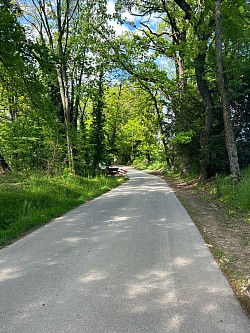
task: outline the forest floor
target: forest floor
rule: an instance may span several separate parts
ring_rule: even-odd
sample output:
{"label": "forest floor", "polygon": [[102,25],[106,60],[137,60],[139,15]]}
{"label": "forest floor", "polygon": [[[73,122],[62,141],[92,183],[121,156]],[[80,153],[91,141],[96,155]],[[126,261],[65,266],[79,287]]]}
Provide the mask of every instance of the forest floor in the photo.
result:
{"label": "forest floor", "polygon": [[184,182],[174,177],[168,177],[164,176],[159,172],[146,171],[161,176],[170,185],[200,231],[208,247],[225,275],[231,286],[246,312],[250,315],[250,266],[249,262],[250,258],[250,223],[249,216],[242,212],[233,210],[232,211],[207,191],[205,187],[200,188],[195,181],[188,182]]}

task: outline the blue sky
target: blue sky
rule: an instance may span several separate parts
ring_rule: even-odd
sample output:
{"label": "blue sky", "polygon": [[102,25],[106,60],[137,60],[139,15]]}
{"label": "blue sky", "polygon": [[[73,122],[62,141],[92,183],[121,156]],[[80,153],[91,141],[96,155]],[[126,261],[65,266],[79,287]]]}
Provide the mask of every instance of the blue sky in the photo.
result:
{"label": "blue sky", "polygon": [[[140,28],[140,21],[148,21],[147,23],[152,29],[156,29],[158,22],[159,24],[159,19],[155,17],[151,16],[150,18],[148,17],[140,18],[142,17],[138,17],[131,15],[128,11],[124,11],[126,12],[122,13],[122,18],[126,18],[129,22],[133,22],[135,23],[137,28]],[[133,27],[128,25],[129,24],[122,25],[112,20],[111,24],[114,28],[117,34],[118,35],[122,34],[122,33],[135,30]],[[115,11],[115,5],[116,1],[114,0],[109,0],[107,5],[108,13],[112,15]]]}
{"label": "blue sky", "polygon": [[[159,25],[160,19],[156,16],[155,18],[154,16],[141,18],[142,17],[137,17],[132,15],[127,11],[122,14],[122,18],[126,19],[131,22],[135,22],[137,29],[138,27],[137,34],[141,34],[140,28],[144,30],[144,27],[139,25],[141,21],[146,22],[146,23],[154,32],[157,28],[158,23]],[[118,36],[124,33],[131,31],[135,31],[135,28],[127,24],[122,25],[114,21],[110,22],[116,32],[117,37]],[[168,72],[173,65],[171,60],[163,56],[158,58],[156,62],[158,66],[162,68],[163,70],[168,68]],[[114,0],[109,0],[107,6],[108,14],[112,15],[115,11],[115,5],[116,1]]]}

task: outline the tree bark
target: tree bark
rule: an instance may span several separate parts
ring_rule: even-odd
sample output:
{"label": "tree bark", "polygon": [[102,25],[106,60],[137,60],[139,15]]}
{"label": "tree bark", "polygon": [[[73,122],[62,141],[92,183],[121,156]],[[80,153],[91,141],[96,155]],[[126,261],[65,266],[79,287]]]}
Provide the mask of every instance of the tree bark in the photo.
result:
{"label": "tree bark", "polygon": [[[60,93],[64,112],[64,118],[66,129],[67,150],[68,162],[68,167],[74,172],[73,148],[71,136],[71,120],[70,109],[68,80],[66,64],[65,62],[67,46],[68,35],[69,13],[69,4],[67,1],[67,9],[65,13],[64,21],[62,22],[61,18],[62,12],[62,4],[59,2],[57,2],[57,25],[58,33],[57,46],[59,62],[57,65],[57,75],[60,89]],[[63,47],[63,37],[65,34],[65,44]]]}
{"label": "tree bark", "polygon": [[216,53],[216,60],[217,68],[216,72],[218,89],[221,97],[222,106],[223,110],[223,115],[225,134],[226,145],[229,161],[230,168],[230,172],[232,177],[233,184],[238,184],[240,180],[240,170],[238,161],[237,148],[235,142],[232,122],[231,115],[230,102],[228,94],[228,89],[226,83],[226,79],[224,70],[223,66],[222,53],[222,34],[221,11],[221,0],[217,0],[216,3],[215,15],[216,29],[215,33]]}
{"label": "tree bark", "polygon": [[69,99],[68,88],[68,84],[65,66],[63,64],[59,64],[57,67],[57,74],[60,91],[60,95],[61,97],[64,114],[64,119],[66,130],[67,151],[68,161],[68,167],[73,170],[74,170],[73,156],[73,151],[70,133],[70,110]]}
{"label": "tree bark", "polygon": [[157,116],[157,118],[159,126],[160,131],[162,138],[161,138],[164,149],[165,159],[168,165],[169,167],[170,165],[170,164],[168,156],[168,147],[166,137],[166,132],[164,127],[164,123],[162,118],[162,114],[158,105],[157,99],[155,94],[152,93],[150,89],[148,89],[149,94],[150,92],[151,97],[153,100]]}
{"label": "tree bark", "polygon": [[[57,0],[55,3],[53,22],[54,26],[50,22],[50,17],[46,9],[45,0],[40,0],[36,1],[32,0],[32,3],[37,11],[41,22],[40,32],[41,39],[44,40],[43,35],[47,35],[51,53],[57,60],[55,67],[57,74],[57,78],[59,85],[60,94],[63,111],[66,136],[68,167],[74,171],[73,152],[73,145],[71,135],[71,121],[69,96],[69,92],[67,72],[67,64],[66,60],[69,32],[69,23],[72,17],[72,12],[74,12],[78,4],[78,0],[70,11],[71,2],[69,1],[64,2]],[[55,31],[56,29],[57,40],[55,40]]]}
{"label": "tree bark", "polygon": [[208,146],[210,138],[210,134],[212,122],[213,112],[214,107],[212,97],[207,83],[204,78],[205,72],[205,65],[206,53],[199,53],[196,58],[196,63],[195,68],[197,85],[203,100],[205,107],[204,126],[200,136],[201,155],[200,160],[200,182],[202,183],[208,179],[207,171],[207,167],[209,160]]}

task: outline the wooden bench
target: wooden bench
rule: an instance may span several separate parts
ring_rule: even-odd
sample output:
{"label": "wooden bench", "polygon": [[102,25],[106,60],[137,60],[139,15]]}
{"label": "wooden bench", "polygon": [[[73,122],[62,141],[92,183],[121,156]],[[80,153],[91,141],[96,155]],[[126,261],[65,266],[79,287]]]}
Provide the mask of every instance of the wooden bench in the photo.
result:
{"label": "wooden bench", "polygon": [[119,169],[118,167],[108,167],[108,168],[107,172],[109,176],[113,176],[117,174]]}
{"label": "wooden bench", "polygon": [[120,177],[127,176],[127,173],[128,171],[118,167],[108,167],[107,172],[108,176],[118,176]]}

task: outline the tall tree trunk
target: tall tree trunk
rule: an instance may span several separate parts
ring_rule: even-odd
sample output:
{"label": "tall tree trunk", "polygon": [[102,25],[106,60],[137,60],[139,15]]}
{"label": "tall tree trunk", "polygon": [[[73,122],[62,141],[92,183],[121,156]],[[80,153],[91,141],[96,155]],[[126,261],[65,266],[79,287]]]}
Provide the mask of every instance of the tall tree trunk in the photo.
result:
{"label": "tall tree trunk", "polygon": [[111,135],[110,136],[109,141],[109,145],[114,152],[116,152],[117,147],[116,146],[116,138],[117,128],[117,124],[119,120],[119,114],[121,106],[121,102],[120,101],[122,93],[122,87],[123,81],[121,81],[119,85],[118,95],[116,104],[116,108],[114,118],[114,122]]}
{"label": "tall tree trunk", "polygon": [[[180,53],[177,52],[172,56],[175,63],[176,75],[178,86],[179,89],[178,94],[179,98],[182,98],[184,94],[185,87],[184,72],[184,61],[180,54]],[[174,43],[173,45],[175,45]]]}
{"label": "tall tree trunk", "polygon": [[[67,72],[68,38],[69,40],[70,26],[69,28],[70,22],[73,18],[73,14],[78,6],[80,2],[64,1],[58,0],[53,3],[52,16],[50,9],[48,12],[45,0],[32,0],[31,2],[39,19],[40,24],[37,28],[40,34],[41,39],[43,43],[47,39],[50,47],[52,56],[57,60],[55,63],[55,67],[57,74],[57,78],[59,85],[60,94],[64,117],[66,137],[67,149],[68,167],[74,171],[73,150],[73,144],[71,134],[71,121],[69,91]],[[44,38],[44,35],[48,37]]]}
{"label": "tall tree trunk", "polygon": [[67,151],[68,161],[68,167],[74,171],[73,154],[73,146],[71,140],[71,125],[70,127],[71,121],[70,109],[69,92],[67,72],[65,61],[65,52],[66,48],[64,49],[62,44],[63,32],[64,28],[63,28],[61,20],[61,5],[58,4],[57,9],[58,31],[58,43],[57,48],[58,50],[59,64],[57,64],[57,75],[59,84],[62,103],[64,114],[64,119],[66,130]]}
{"label": "tall tree trunk", "polygon": [[157,118],[161,135],[162,139],[161,138],[164,149],[164,153],[166,162],[167,162],[168,166],[170,166],[170,162],[168,156],[168,147],[166,137],[166,133],[164,125],[163,116],[162,118],[162,113],[159,108],[157,99],[155,94],[152,93],[149,88],[148,92],[149,91],[154,103],[155,109],[156,110]]}
{"label": "tall tree trunk", "polygon": [[197,84],[199,90],[203,100],[205,107],[204,127],[201,133],[200,140],[201,151],[200,164],[200,181],[201,183],[207,180],[207,167],[209,160],[208,144],[209,144],[212,121],[213,111],[214,107],[212,97],[207,83],[204,78],[205,72],[205,63],[206,53],[199,53],[196,58],[196,63],[195,68]]}
{"label": "tall tree trunk", "polygon": [[100,170],[99,165],[105,162],[106,156],[106,150],[104,138],[104,123],[105,119],[104,112],[104,74],[103,69],[101,69],[99,75],[98,81],[98,85],[94,95],[93,96],[93,109],[92,113],[93,121],[92,125],[91,142],[93,148],[92,155],[93,162],[92,163],[92,176],[95,176]]}
{"label": "tall tree trunk", "polygon": [[70,169],[74,170],[73,155],[73,149],[71,139],[71,135],[70,112],[69,96],[68,91],[68,85],[65,66],[63,64],[59,64],[57,68],[57,74],[60,91],[60,95],[61,97],[64,114],[64,120],[66,131],[67,151],[68,161],[68,165]]}
{"label": "tall tree trunk", "polygon": [[182,98],[184,93],[185,86],[184,73],[184,61],[182,57],[179,52],[177,58],[176,62],[177,62],[178,73],[177,73],[179,89],[179,94],[180,98]]}
{"label": "tall tree trunk", "polygon": [[229,160],[230,170],[232,178],[233,184],[239,183],[240,179],[240,170],[238,160],[237,149],[234,138],[233,128],[231,116],[230,102],[228,94],[228,89],[226,83],[225,74],[223,66],[222,55],[222,34],[221,11],[221,0],[217,0],[216,3],[215,15],[216,29],[215,39],[216,47],[216,56],[217,72],[216,70],[217,78],[217,82],[219,93],[220,93],[223,110],[224,127],[225,131],[226,146]]}
{"label": "tall tree trunk", "polygon": [[82,80],[84,72],[84,59],[83,62],[79,76],[77,83],[75,84],[74,80],[72,79],[71,97],[72,103],[71,101],[70,112],[71,123],[73,126],[74,130],[77,130],[77,123],[79,114],[80,104],[80,91],[79,93],[82,84]]}

